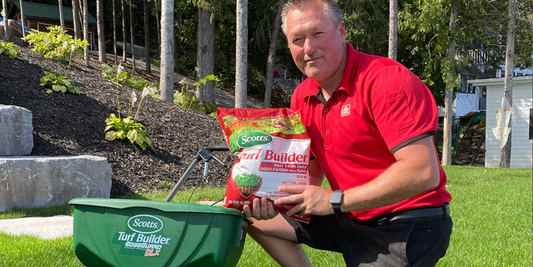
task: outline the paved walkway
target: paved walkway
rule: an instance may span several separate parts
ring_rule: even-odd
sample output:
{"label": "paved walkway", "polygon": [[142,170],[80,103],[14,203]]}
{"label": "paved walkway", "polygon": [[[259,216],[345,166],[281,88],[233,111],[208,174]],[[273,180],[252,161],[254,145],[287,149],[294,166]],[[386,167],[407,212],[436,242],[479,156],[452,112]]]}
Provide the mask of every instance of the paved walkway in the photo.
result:
{"label": "paved walkway", "polygon": [[32,236],[42,239],[53,239],[71,236],[73,232],[73,216],[59,215],[58,216],[48,217],[32,217],[0,220],[0,231],[7,234],[17,236],[25,235]]}

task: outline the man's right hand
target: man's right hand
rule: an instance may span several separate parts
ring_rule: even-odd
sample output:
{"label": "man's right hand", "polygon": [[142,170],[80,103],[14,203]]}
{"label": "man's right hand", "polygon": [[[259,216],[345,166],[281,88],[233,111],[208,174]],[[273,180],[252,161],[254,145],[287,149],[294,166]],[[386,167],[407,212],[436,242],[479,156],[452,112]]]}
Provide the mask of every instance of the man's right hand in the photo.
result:
{"label": "man's right hand", "polygon": [[243,210],[247,218],[253,218],[257,220],[266,220],[274,218],[278,213],[274,208],[272,202],[268,201],[267,198],[262,197],[264,198],[258,199],[260,198],[255,198],[253,201],[253,209],[248,205],[243,206]]}

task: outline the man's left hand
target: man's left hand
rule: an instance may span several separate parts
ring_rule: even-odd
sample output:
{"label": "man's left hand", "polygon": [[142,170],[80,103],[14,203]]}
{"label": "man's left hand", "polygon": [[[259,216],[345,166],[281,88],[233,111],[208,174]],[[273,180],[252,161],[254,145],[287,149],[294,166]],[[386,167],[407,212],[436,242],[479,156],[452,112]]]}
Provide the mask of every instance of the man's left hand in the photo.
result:
{"label": "man's left hand", "polygon": [[303,216],[308,215],[326,215],[333,214],[334,212],[330,202],[332,191],[319,186],[308,185],[306,186],[280,186],[278,191],[289,193],[293,193],[293,195],[277,199],[274,203],[277,205],[292,204],[297,204],[287,212],[287,217],[296,214]]}

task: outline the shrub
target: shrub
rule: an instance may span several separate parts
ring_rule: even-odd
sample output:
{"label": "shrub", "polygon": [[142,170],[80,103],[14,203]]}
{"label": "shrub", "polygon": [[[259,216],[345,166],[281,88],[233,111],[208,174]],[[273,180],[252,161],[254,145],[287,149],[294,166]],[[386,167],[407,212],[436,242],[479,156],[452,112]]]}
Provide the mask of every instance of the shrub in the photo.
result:
{"label": "shrub", "polygon": [[174,104],[184,108],[193,110],[207,114],[210,114],[216,111],[216,105],[212,103],[206,102],[203,105],[196,97],[196,91],[200,85],[212,80],[216,82],[219,79],[214,75],[209,75],[199,81],[194,83],[193,85],[196,86],[196,89],[189,89],[190,84],[186,80],[185,78],[178,82],[182,85],[181,90],[174,93]]}
{"label": "shrub", "polygon": [[35,31],[22,39],[28,41],[33,48],[33,51],[44,55],[45,58],[49,58],[58,61],[62,63],[66,63],[68,57],[76,54],[82,58],[84,57],[82,48],[88,45],[87,40],[74,39],[64,31],[62,30],[60,26],[55,26],[51,27],[48,27],[49,32],[45,32]]}
{"label": "shrub", "polygon": [[17,57],[20,50],[18,47],[13,45],[13,43],[3,42],[0,41],[0,54],[5,54],[9,56],[10,58],[14,58]]}
{"label": "shrub", "polygon": [[138,90],[138,91],[142,91],[144,88],[148,86],[148,82],[144,79],[140,77],[131,77],[131,76],[124,81],[124,85]]}
{"label": "shrub", "polygon": [[76,87],[71,84],[71,80],[67,79],[64,76],[60,75],[56,75],[52,73],[45,71],[45,76],[40,79],[41,83],[40,85],[44,87],[47,86],[51,86],[52,89],[47,90],[48,93],[57,92],[66,93],[67,91],[73,93],[73,94],[77,94],[81,93],[76,89]]}

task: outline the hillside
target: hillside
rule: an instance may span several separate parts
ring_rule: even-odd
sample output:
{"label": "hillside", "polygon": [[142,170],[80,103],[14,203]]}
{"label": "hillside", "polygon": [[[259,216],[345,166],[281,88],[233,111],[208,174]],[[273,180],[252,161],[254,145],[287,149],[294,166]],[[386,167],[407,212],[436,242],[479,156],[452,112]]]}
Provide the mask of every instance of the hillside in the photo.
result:
{"label": "hillside", "polygon": [[[153,143],[153,151],[149,150],[143,151],[126,141],[115,141],[111,142],[104,140],[105,119],[117,111],[115,85],[101,76],[101,68],[96,54],[91,54],[90,67],[86,67],[78,57],[73,61],[70,69],[31,51],[24,43],[17,42],[21,50],[17,58],[12,59],[5,55],[0,55],[0,104],[21,106],[30,110],[33,116],[33,132],[34,146],[31,155],[36,156],[78,155],[93,155],[107,158],[113,169],[112,196],[145,190],[166,189],[174,185],[193,159],[197,151],[206,146],[225,144],[218,122],[212,117],[182,108],[148,96],[144,99],[138,121],[145,125]],[[59,73],[69,78],[81,93],[81,95],[53,93],[47,93],[45,88],[40,86],[40,78],[44,76],[44,71]],[[217,163],[212,163],[207,179],[202,178],[203,163],[197,167],[183,187],[211,185],[216,186],[224,185],[228,171]],[[122,114],[127,113],[128,101],[132,89],[125,87],[120,89],[120,98]],[[232,156],[227,152],[217,152],[220,159],[231,166]],[[146,79],[159,80],[156,76],[144,75]]]}

